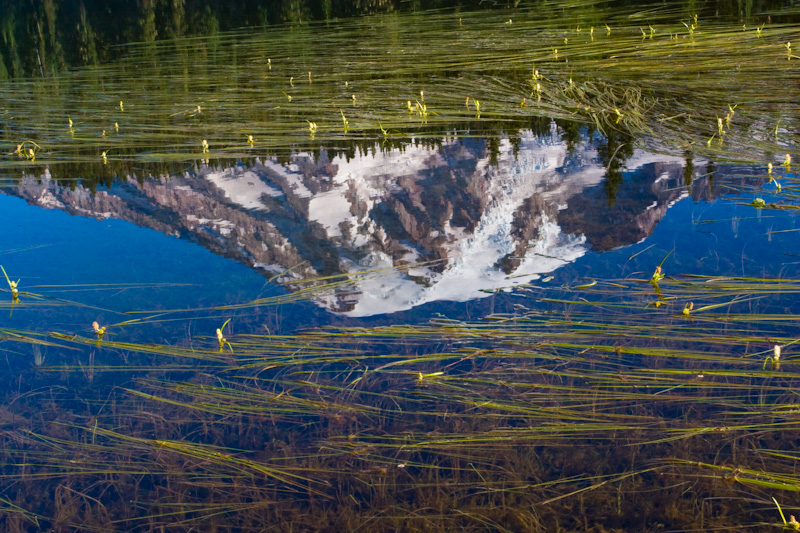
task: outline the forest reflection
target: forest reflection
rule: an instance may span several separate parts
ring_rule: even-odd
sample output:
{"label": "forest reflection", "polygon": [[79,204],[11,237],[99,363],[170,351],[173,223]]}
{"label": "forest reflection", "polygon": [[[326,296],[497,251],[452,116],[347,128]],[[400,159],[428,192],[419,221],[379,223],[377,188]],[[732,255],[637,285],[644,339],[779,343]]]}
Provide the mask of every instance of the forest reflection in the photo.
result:
{"label": "forest reflection", "polygon": [[[0,80],[15,77],[43,77],[60,72],[69,67],[101,64],[124,53],[124,43],[147,42],[196,36],[207,36],[242,27],[264,27],[282,24],[303,24],[319,21],[334,23],[340,18],[377,14],[437,10],[514,9],[527,10],[545,18],[559,15],[562,11],[539,1],[525,2],[518,0],[411,0],[287,0],[277,3],[266,3],[256,0],[194,0],[138,0],[134,2],[83,0],[72,2],[59,2],[55,0],[32,0],[28,2],[13,2],[4,5],[0,26]],[[673,8],[688,13],[707,12],[736,21],[748,22],[758,12],[782,7],[784,2],[772,0],[752,0],[732,2],[722,0],[688,1],[671,3]],[[579,2],[570,10],[585,10],[590,14],[627,6],[630,2],[617,0],[601,2]]]}

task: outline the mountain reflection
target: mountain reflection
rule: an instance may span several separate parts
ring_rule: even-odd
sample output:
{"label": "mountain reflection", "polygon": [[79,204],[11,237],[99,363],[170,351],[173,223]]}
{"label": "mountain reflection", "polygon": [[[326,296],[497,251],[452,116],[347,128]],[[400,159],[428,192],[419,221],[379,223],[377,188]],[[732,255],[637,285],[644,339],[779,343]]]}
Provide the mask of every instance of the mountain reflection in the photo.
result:
{"label": "mountain reflection", "polygon": [[122,219],[166,234],[194,241],[214,252],[258,269],[279,282],[386,268],[386,274],[364,278],[357,288],[317,301],[332,311],[358,316],[390,313],[437,300],[464,301],[489,295],[492,291],[535,280],[582,256],[590,249],[606,250],[638,242],[651,233],[670,205],[687,194],[684,160],[634,151],[626,163],[626,182],[617,188],[612,202],[602,184],[607,171],[591,141],[566,144],[554,127],[549,135],[523,134],[519,142],[501,141],[498,149],[480,138],[445,141],[437,148],[410,145],[401,150],[360,154],[350,157],[297,153],[283,163],[272,157],[228,167],[201,166],[181,175],[154,177],[129,176],[95,193],[79,184],[63,188],[47,175],[25,178],[3,192],[25,198],[30,203],[88,217]]}

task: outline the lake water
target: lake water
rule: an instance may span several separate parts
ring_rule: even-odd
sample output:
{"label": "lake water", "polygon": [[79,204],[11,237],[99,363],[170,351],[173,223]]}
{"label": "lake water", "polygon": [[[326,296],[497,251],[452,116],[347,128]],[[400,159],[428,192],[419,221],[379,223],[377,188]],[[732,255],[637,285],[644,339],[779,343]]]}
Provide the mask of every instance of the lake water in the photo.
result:
{"label": "lake water", "polygon": [[[708,163],[683,159],[636,150],[626,162],[612,194],[594,142],[587,138],[568,149],[554,122],[549,135],[524,134],[516,146],[501,140],[497,154],[489,155],[486,138],[443,140],[438,148],[410,146],[350,157],[298,152],[283,163],[269,156],[235,164],[199,164],[179,175],[154,176],[120,175],[109,185],[91,188],[79,182],[61,184],[47,173],[23,176],[4,189],[4,222],[13,234],[4,264],[10,273],[23,273],[21,287],[43,287],[43,294],[75,293],[83,304],[100,303],[118,311],[214,307],[247,302],[293,290],[300,281],[326,276],[354,276],[352,284],[311,297],[304,313],[291,319],[292,328],[348,319],[400,314],[391,320],[420,321],[440,313],[459,319],[492,311],[481,299],[505,307],[529,289],[576,284],[582,279],[623,277],[651,269],[673,248],[676,254],[664,266],[684,272],[722,276],[777,277],[794,273],[786,251],[793,248],[795,216],[785,212],[762,213],[733,200],[752,201],[762,186],[770,193],[762,168],[727,166],[708,172]],[[111,319],[98,312],[96,319],[106,323]]]}
{"label": "lake water", "polygon": [[[15,52],[5,39],[0,104],[3,155],[0,161],[0,263],[7,275],[0,327],[3,395],[0,407],[0,528],[10,531],[257,531],[628,531],[792,528],[788,516],[798,513],[796,332],[800,229],[797,223],[797,64],[791,42],[797,12],[781,4],[722,9],[715,3],[625,6],[608,3],[519,3],[483,10],[423,10],[334,18],[332,3],[286,3],[282,25],[220,32],[240,26],[210,5],[201,17],[192,6],[143,4],[122,37],[99,25],[104,17],[43,2],[30,14],[12,8],[9,20],[46,21],[39,38],[9,27],[37,46]],[[69,39],[58,29],[74,19],[81,32]]]}

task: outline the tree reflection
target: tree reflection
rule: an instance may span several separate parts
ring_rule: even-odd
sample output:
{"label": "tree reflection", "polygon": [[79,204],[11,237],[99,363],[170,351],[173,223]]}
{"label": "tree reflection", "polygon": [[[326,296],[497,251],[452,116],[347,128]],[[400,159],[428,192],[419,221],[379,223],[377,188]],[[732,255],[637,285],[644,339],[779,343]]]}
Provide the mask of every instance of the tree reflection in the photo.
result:
{"label": "tree reflection", "polygon": [[[366,1],[336,0],[288,0],[266,7],[261,0],[199,0],[188,3],[184,0],[141,0],[111,3],[98,0],[80,0],[76,2],[57,2],[53,0],[30,0],[25,2],[6,2],[0,24],[0,79],[23,76],[43,76],[72,66],[89,65],[108,60],[124,51],[116,45],[132,42],[147,42],[185,36],[203,36],[246,26],[263,26],[287,23],[303,23],[316,20],[332,21],[338,18],[403,11],[419,11],[433,9],[504,9],[518,6],[519,2],[512,0],[496,0],[490,4],[481,0],[429,0],[422,2],[403,0],[374,0]],[[752,14],[782,7],[784,3],[776,0],[747,2],[746,7],[722,0],[706,1],[685,1],[682,10],[692,14],[705,9],[741,22],[748,22]],[[605,8],[630,5],[628,1],[601,1]],[[588,2],[570,9],[596,10],[596,3]]]}
{"label": "tree reflection", "polygon": [[613,207],[616,201],[617,193],[620,186],[624,180],[622,172],[625,166],[627,159],[633,155],[633,139],[630,135],[614,130],[610,130],[605,138],[601,141],[597,147],[598,154],[602,164],[606,169],[604,185],[609,207]]}

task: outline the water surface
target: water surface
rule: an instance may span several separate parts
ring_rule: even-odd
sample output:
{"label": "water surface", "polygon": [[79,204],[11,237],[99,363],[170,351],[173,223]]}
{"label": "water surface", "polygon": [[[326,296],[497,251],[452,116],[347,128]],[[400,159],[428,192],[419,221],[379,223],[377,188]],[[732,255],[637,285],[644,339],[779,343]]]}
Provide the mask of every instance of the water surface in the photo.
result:
{"label": "water surface", "polygon": [[[10,530],[345,530],[574,531],[782,527],[800,483],[795,473],[797,270],[797,61],[790,40],[796,31],[791,8],[748,4],[739,11],[711,3],[631,6],[522,2],[485,11],[417,11],[307,24],[299,14],[333,13],[304,2],[280,13],[291,25],[218,32],[211,7],[202,18],[180,2],[155,8],[123,37],[87,33],[96,15],[56,11],[43,1],[38,56],[0,48],[8,80],[1,86],[0,261],[8,276],[0,328],[5,394],[0,405],[0,524]],[[61,23],[82,20],[78,46],[59,37]],[[169,13],[170,24],[155,32],[155,19]],[[115,39],[145,41],[105,49]]]}

